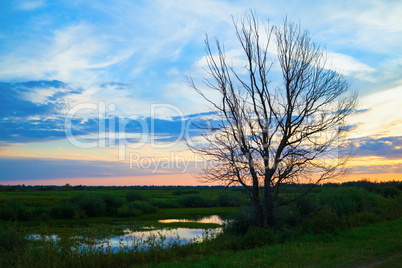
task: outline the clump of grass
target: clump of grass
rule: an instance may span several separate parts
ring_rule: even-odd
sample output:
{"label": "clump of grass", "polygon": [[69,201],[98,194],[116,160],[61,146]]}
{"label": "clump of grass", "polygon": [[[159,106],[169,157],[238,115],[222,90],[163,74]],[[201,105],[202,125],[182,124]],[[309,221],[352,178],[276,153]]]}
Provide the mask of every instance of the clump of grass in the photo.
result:
{"label": "clump of grass", "polygon": [[27,239],[26,241],[25,235],[21,230],[14,227],[6,227],[0,226],[0,254],[7,252],[11,252],[14,251],[18,252],[23,250],[27,244]]}

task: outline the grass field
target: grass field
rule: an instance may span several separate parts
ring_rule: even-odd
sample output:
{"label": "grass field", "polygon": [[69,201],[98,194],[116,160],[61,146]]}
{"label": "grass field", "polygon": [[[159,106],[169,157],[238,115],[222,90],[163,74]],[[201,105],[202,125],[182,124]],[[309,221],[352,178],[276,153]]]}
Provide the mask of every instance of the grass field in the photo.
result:
{"label": "grass field", "polygon": [[[277,208],[277,228],[256,228],[250,218],[247,195],[241,188],[199,187],[75,187],[0,187],[0,267],[115,267],[152,266],[239,267],[258,266],[286,267],[305,266],[324,267],[351,266],[360,264],[395,265],[401,252],[402,196],[400,183],[371,185],[364,187],[357,185],[318,187],[309,195],[288,206]],[[87,239],[99,239],[122,234],[125,229],[140,230],[151,227],[156,229],[175,228],[205,229],[216,228],[218,224],[208,223],[184,222],[162,223],[157,220],[164,219],[187,219],[209,215],[225,215],[232,219],[222,233],[213,236],[206,234],[203,242],[185,245],[173,244],[166,248],[157,236],[148,241],[151,245],[146,251],[125,246],[117,253],[109,249],[75,247]],[[26,236],[33,234],[47,235],[35,241],[27,240]],[[44,238],[57,233],[60,239],[51,243]],[[283,198],[297,194],[298,188],[291,188]]]}

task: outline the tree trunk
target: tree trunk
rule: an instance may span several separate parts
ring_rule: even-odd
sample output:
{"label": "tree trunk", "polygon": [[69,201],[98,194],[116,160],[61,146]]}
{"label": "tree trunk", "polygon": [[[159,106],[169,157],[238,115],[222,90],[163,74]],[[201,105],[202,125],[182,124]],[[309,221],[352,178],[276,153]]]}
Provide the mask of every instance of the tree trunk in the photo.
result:
{"label": "tree trunk", "polygon": [[269,171],[266,175],[264,182],[264,202],[263,206],[264,212],[264,217],[267,224],[272,228],[275,226],[275,217],[274,208],[275,206],[274,201],[274,196],[272,192],[272,189],[270,185],[270,178],[272,177],[273,173],[272,171]]}
{"label": "tree trunk", "polygon": [[264,199],[264,211],[266,223],[272,228],[275,226],[275,222],[274,205],[274,200],[272,192],[273,191],[269,188],[271,187],[264,187],[265,196]]}
{"label": "tree trunk", "polygon": [[259,227],[262,227],[264,223],[264,217],[260,200],[259,195],[255,196],[253,192],[253,207],[255,211],[254,212],[256,217],[257,223]]}

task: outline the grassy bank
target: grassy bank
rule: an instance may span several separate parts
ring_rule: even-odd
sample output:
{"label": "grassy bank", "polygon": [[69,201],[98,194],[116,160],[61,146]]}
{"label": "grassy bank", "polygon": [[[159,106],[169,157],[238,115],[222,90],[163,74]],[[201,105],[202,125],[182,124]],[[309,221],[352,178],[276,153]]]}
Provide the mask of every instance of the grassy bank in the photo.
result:
{"label": "grassy bank", "polygon": [[[389,265],[396,264],[402,253],[402,219],[398,219],[393,221],[389,221],[343,231],[337,234],[311,235],[302,236],[294,241],[275,245],[270,245],[259,248],[249,250],[233,252],[234,251],[222,251],[216,254],[210,255],[192,255],[187,257],[156,265],[154,267],[264,267],[299,267],[303,266],[312,267],[341,267],[357,265],[366,266],[371,263],[376,263],[377,261],[386,260],[382,265]],[[385,260],[390,256],[395,256],[395,259]]]}

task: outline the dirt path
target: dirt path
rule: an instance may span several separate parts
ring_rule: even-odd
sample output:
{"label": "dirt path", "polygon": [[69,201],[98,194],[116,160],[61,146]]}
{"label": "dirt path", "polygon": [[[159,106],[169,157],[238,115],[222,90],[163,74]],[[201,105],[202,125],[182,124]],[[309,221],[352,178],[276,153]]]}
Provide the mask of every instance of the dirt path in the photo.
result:
{"label": "dirt path", "polygon": [[353,267],[355,268],[359,267],[372,268],[391,268],[395,267],[398,268],[402,267],[402,252],[398,252],[385,258],[381,260],[368,261],[360,262],[349,267]]}

